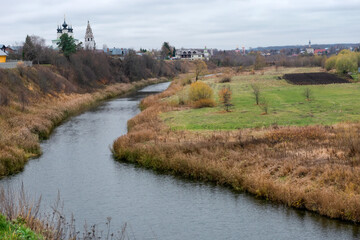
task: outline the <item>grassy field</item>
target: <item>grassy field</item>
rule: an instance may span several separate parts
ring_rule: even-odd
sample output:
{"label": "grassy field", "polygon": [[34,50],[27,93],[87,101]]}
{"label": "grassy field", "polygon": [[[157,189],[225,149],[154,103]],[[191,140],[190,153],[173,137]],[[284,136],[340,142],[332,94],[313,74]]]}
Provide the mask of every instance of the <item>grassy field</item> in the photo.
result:
{"label": "grassy field", "polygon": [[[246,191],[263,198],[282,203],[292,207],[310,210],[326,216],[360,223],[360,122],[348,122],[325,126],[319,125],[342,121],[357,120],[358,111],[356,98],[359,94],[359,84],[353,84],[318,86],[311,86],[315,98],[307,102],[302,94],[304,87],[291,85],[276,78],[287,72],[313,72],[321,69],[301,69],[266,70],[263,76],[260,71],[255,75],[244,74],[236,76],[230,84],[233,88],[235,109],[230,113],[226,113],[220,108],[191,109],[192,104],[179,104],[189,85],[183,85],[188,79],[175,79],[169,89],[160,94],[149,96],[141,102],[142,112],[128,121],[128,133],[114,141],[112,152],[117,160],[138,164],[143,167],[196,180],[206,181],[230,187],[235,190]],[[249,87],[252,82],[257,82],[262,88],[263,94],[270,103],[270,113],[262,116],[262,110],[256,106]],[[215,89],[219,89],[221,84],[216,83],[219,79],[205,79]],[[315,126],[280,126],[262,127],[276,123],[278,125],[297,125],[318,124]],[[258,126],[262,128],[251,128]]]}
{"label": "grassy field", "polygon": [[[245,74],[233,76],[231,83],[218,83],[222,76],[204,79],[214,90],[214,94],[217,101],[217,92],[225,85],[230,85],[233,93],[232,103],[235,105],[231,113],[225,113],[220,105],[213,108],[191,109],[163,113],[161,117],[172,129],[181,130],[200,130],[204,129],[213,130],[221,129],[226,130],[249,128],[265,127],[273,125],[286,126],[291,125],[302,126],[318,124],[324,125],[328,125],[343,121],[358,121],[360,118],[360,108],[358,105],[358,101],[360,94],[360,84],[356,83],[348,84],[340,84],[304,86],[291,85],[284,80],[277,79],[287,73],[316,72],[322,71],[320,68],[279,68],[276,72],[275,68],[265,70],[263,74],[258,71],[255,75]],[[261,98],[265,99],[269,107],[269,114],[263,115],[263,111],[260,107],[256,105],[252,91],[251,84],[257,84],[260,88],[261,94]],[[313,97],[310,101],[307,101],[303,93],[308,86],[311,90]],[[177,94],[184,94],[189,89],[185,88],[182,93]]]}

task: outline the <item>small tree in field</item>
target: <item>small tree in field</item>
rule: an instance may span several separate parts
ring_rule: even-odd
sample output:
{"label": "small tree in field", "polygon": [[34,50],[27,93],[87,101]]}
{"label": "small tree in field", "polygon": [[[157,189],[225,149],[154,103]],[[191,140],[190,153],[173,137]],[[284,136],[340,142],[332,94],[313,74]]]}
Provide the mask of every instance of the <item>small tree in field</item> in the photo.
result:
{"label": "small tree in field", "polygon": [[312,97],[313,94],[312,93],[311,89],[308,87],[307,86],[304,90],[303,94],[308,102],[309,101],[310,101]]}
{"label": "small tree in field", "polygon": [[259,85],[255,84],[251,84],[251,89],[252,87],[253,92],[252,92],[255,98],[256,104],[257,105],[259,105],[260,99],[260,89]]}
{"label": "small tree in field", "polygon": [[218,92],[220,102],[221,102],[224,108],[227,112],[230,112],[230,108],[234,105],[231,102],[232,96],[232,92],[230,88],[230,86],[224,86],[221,90],[220,88],[219,94]]}
{"label": "small tree in field", "polygon": [[195,63],[195,71],[196,81],[198,80],[200,76],[205,74],[207,71],[207,66],[205,62],[201,60],[196,60]]}
{"label": "small tree in field", "polygon": [[266,115],[268,114],[269,106],[268,102],[267,101],[265,98],[263,98],[258,106],[263,110],[263,111],[262,115]]}

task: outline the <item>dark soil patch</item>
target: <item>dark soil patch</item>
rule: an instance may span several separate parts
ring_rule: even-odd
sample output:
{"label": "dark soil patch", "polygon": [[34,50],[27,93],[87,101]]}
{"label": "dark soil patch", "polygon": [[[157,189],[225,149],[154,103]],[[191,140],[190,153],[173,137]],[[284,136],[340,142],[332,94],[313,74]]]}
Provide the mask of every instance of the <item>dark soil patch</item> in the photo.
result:
{"label": "dark soil patch", "polygon": [[351,83],[347,80],[339,77],[333,74],[325,73],[301,73],[297,74],[286,74],[282,77],[287,80],[289,83],[297,85],[317,85],[325,84],[346,83]]}

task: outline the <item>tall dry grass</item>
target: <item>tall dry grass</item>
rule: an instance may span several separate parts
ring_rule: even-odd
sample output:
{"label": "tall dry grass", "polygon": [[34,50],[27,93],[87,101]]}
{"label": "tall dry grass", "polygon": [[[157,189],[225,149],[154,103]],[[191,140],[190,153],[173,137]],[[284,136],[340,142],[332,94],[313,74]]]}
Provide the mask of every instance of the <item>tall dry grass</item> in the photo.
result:
{"label": "tall dry grass", "polygon": [[51,207],[50,211],[41,210],[41,197],[37,198],[34,198],[27,193],[22,185],[19,189],[15,190],[10,188],[0,188],[0,214],[6,217],[7,220],[11,222],[15,222],[24,224],[35,232],[41,235],[47,240],[93,240],[97,239],[112,240],[121,240],[130,239],[130,238],[126,230],[126,224],[114,231],[111,227],[111,219],[109,216],[104,223],[105,228],[101,229],[99,228],[100,224],[96,224],[89,226],[86,223],[80,228],[76,226],[74,216],[66,217],[63,212],[64,209],[63,204],[60,199],[60,193]]}
{"label": "tall dry grass", "polygon": [[[29,158],[30,157],[38,156],[41,152],[39,140],[48,138],[53,129],[63,121],[71,116],[79,113],[97,104],[102,101],[134,90],[150,84],[166,81],[166,78],[156,79],[155,78],[131,83],[119,83],[113,84],[89,93],[59,93],[55,95],[41,95],[34,83],[32,88],[33,96],[28,103],[23,109],[21,102],[14,100],[8,105],[0,105],[0,177],[12,174],[21,171]],[[31,71],[36,71],[32,68]]]}
{"label": "tall dry grass", "polygon": [[360,223],[360,123],[344,123],[331,126],[285,127],[275,127],[263,129],[249,129],[234,131],[173,131],[162,122],[158,115],[161,112],[172,110],[181,107],[172,105],[169,101],[164,100],[170,93],[179,92],[179,80],[173,83],[168,90],[159,95],[151,96],[143,100],[144,111],[129,121],[129,133],[117,139],[113,145],[113,154],[118,160],[135,163],[147,168],[166,173],[178,175],[188,178],[211,182],[251,193],[257,196],[282,203],[292,207],[310,210],[326,216]]}

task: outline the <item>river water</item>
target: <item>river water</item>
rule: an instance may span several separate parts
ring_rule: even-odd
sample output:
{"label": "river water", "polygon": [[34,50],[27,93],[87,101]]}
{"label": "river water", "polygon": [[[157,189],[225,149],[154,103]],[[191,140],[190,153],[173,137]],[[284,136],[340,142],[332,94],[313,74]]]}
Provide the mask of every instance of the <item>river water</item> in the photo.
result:
{"label": "river water", "polygon": [[48,140],[42,142],[43,156],[30,161],[23,172],[0,181],[2,185],[17,188],[23,183],[27,191],[35,196],[41,195],[46,206],[54,202],[59,190],[67,213],[73,212],[78,225],[86,220],[88,224],[99,224],[103,227],[107,217],[112,217],[112,226],[122,226],[126,221],[128,234],[137,239],[265,239],[360,239],[360,226],[329,219],[304,211],[299,211],[258,199],[245,193],[234,193],[225,188],[202,183],[183,180],[172,176],[158,174],[132,165],[114,161],[109,148],[114,140],[127,132],[127,120],[139,113],[138,105],[140,100],[149,94],[165,90],[169,83],[163,83],[147,87],[135,94],[105,102],[94,109],[72,118],[57,128]]}

